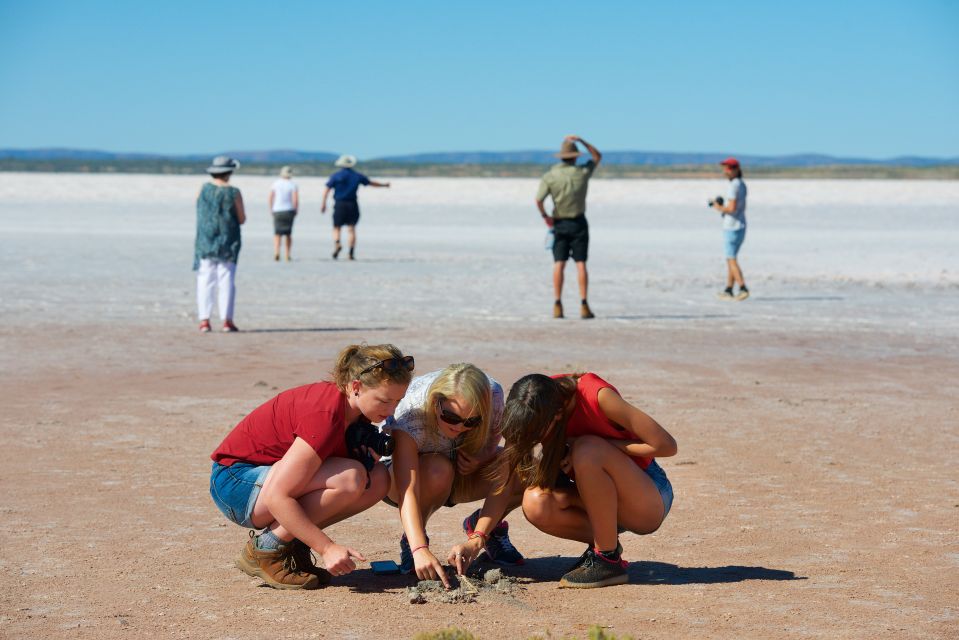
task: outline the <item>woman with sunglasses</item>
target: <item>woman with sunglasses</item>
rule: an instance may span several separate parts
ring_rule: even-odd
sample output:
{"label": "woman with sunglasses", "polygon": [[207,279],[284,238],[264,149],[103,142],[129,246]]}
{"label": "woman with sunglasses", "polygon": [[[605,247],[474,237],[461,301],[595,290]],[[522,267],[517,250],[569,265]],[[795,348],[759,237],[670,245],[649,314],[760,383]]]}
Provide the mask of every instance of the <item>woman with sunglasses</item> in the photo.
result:
{"label": "woman with sunglasses", "polygon": [[[441,580],[448,587],[448,580],[440,562],[430,549],[425,523],[441,507],[485,499],[483,510],[494,508],[499,515],[493,528],[481,538],[490,559],[497,563],[511,565],[522,564],[523,558],[508,539],[508,523],[501,519],[521,502],[522,488],[518,481],[495,496],[498,483],[495,479],[501,458],[499,425],[503,410],[503,391],[501,385],[472,364],[455,364],[414,379],[393,418],[388,421],[394,442],[394,451],[389,466],[392,482],[386,501],[398,509],[404,532],[400,542],[402,573],[415,573],[421,579]],[[468,537],[481,537],[473,530],[482,512],[479,508],[464,520],[463,529]]]}
{"label": "woman with sunglasses", "polygon": [[[380,422],[390,417],[409,386],[414,361],[392,345],[351,345],[339,353],[330,382],[318,382],[284,391],[246,416],[214,451],[210,489],[215,504],[228,519],[241,526],[261,530],[258,536],[252,532],[235,565],[247,574],[262,578],[268,586],[281,589],[313,589],[328,583],[331,576],[342,576],[356,569],[355,560],[366,561],[361,552],[333,541],[323,529],[370,508],[384,497],[391,481],[383,464],[375,463],[370,471],[360,462],[349,458],[344,435],[349,424]],[[326,570],[314,566],[311,549],[321,557]]]}
{"label": "woman with sunglasses", "polygon": [[[670,509],[673,498],[672,485],[654,458],[675,455],[678,447],[672,436],[650,416],[623,399],[615,387],[593,373],[552,376],[533,374],[521,378],[512,387],[506,403],[502,429],[507,444],[504,452],[510,480],[519,477],[526,488],[521,505],[529,522],[547,534],[588,544],[588,548],[559,582],[562,587],[587,588],[626,583],[628,576],[617,534],[628,531],[642,535],[657,531]],[[481,519],[476,531],[486,531],[489,525]],[[534,446],[542,444],[542,455],[534,458]],[[472,550],[464,549],[459,552],[469,556]]]}

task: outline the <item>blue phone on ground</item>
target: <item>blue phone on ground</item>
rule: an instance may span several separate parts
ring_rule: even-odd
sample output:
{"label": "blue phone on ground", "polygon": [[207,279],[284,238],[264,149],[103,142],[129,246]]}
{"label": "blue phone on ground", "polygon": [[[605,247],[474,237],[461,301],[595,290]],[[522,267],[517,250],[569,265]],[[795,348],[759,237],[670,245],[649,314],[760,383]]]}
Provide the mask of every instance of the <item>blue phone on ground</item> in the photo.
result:
{"label": "blue phone on ground", "polygon": [[376,575],[392,575],[400,573],[399,567],[393,560],[388,560],[386,561],[373,561],[370,563],[372,571]]}

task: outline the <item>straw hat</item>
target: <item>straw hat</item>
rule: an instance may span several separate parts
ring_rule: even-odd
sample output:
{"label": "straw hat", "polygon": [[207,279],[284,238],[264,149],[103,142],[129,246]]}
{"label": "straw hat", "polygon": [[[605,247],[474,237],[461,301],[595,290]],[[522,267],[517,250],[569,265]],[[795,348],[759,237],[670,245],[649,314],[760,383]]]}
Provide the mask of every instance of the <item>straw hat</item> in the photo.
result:
{"label": "straw hat", "polygon": [[338,167],[349,168],[354,167],[357,163],[356,157],[349,155],[342,155],[335,161],[334,165]]}
{"label": "straw hat", "polygon": [[283,178],[289,178],[292,176],[293,172],[292,168],[289,166],[283,166],[280,171],[279,175]]}
{"label": "straw hat", "polygon": [[206,169],[206,172],[213,175],[232,172],[240,167],[240,162],[227,156],[218,156],[213,159],[211,166]]}
{"label": "straw hat", "polygon": [[577,158],[581,153],[578,149],[575,142],[568,140],[564,140],[561,146],[560,152],[553,155],[556,157],[562,159]]}

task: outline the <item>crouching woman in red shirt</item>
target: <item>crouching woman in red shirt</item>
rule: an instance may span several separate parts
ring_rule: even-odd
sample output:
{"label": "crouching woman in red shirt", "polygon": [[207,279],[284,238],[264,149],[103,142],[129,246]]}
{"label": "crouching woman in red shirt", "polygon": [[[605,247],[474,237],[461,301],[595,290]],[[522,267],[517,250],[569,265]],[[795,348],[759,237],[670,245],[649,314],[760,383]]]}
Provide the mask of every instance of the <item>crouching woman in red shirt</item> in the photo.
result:
{"label": "crouching woman in red shirt", "polygon": [[[617,534],[627,531],[645,535],[657,531],[670,509],[674,495],[670,482],[654,457],[675,455],[678,447],[672,436],[650,416],[624,400],[612,385],[593,373],[549,377],[538,373],[525,376],[513,384],[505,406],[502,427],[509,467],[527,486],[521,506],[529,522],[544,532],[557,537],[587,543],[587,549],[559,582],[562,587],[587,588],[626,583],[629,575]],[[542,457],[534,457],[534,446],[542,444]]]}
{"label": "crouching woman in red shirt", "polygon": [[[348,425],[381,422],[391,415],[407,390],[414,365],[412,356],[405,356],[392,344],[374,346],[352,345],[343,350],[335,363],[332,382],[319,382],[287,390],[260,406],[240,422],[214,452],[210,488],[214,502],[227,518],[241,526],[262,530],[259,535],[252,535],[236,561],[236,567],[278,589],[313,589],[328,583],[331,576],[342,576],[356,569],[355,560],[366,561],[361,552],[333,541],[323,530],[331,525],[363,511],[380,501],[389,490],[390,476],[382,464],[369,461],[370,470],[360,461],[349,458],[345,436]],[[321,557],[326,570],[313,566],[311,549]]]}

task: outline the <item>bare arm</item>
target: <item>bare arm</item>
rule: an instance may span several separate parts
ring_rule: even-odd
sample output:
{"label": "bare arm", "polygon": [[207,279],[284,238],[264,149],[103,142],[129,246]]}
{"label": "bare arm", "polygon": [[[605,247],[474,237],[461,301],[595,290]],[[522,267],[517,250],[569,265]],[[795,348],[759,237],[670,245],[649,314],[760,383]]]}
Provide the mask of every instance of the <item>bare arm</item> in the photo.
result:
{"label": "bare arm", "polygon": [[448,589],[450,585],[444,569],[427,545],[426,533],[419,502],[419,486],[420,476],[418,448],[414,439],[408,433],[395,428],[392,433],[395,441],[392,466],[393,470],[401,522],[411,550],[415,550],[413,556],[416,575],[421,579],[441,580]]}
{"label": "bare arm", "polygon": [[[454,546],[451,550],[448,557],[448,563],[456,567],[457,573],[461,575],[465,573],[471,563],[480,553],[485,545],[485,540],[504,516],[512,496],[521,491],[520,480],[518,474],[514,474],[509,484],[498,493],[495,492],[500,480],[493,481],[491,492],[485,499],[474,529],[479,535],[475,535],[463,543]],[[505,475],[506,458],[499,458],[502,462],[498,473]]]}
{"label": "bare arm", "polygon": [[553,227],[554,221],[551,216],[547,212],[545,206],[545,199],[541,200],[537,199],[535,204],[540,212],[545,224],[549,227]]}
{"label": "bare arm", "polygon": [[331,187],[326,187],[323,194],[322,199],[321,210],[321,214],[325,214],[327,207],[327,202],[329,194],[331,190]]}
{"label": "bare arm", "polygon": [[242,195],[238,192],[235,199],[235,205],[237,214],[237,218],[240,225],[244,224],[246,219],[245,209],[243,204]]}
{"label": "bare arm", "polygon": [[608,388],[602,388],[598,395],[598,403],[605,416],[615,423],[621,426],[636,437],[637,441],[629,441],[625,451],[631,455],[665,457],[672,456],[677,453],[677,444],[671,435],[653,419],[644,412],[625,401],[618,393]]}
{"label": "bare arm", "polygon": [[372,180],[369,181],[369,186],[389,188],[391,183],[387,182],[379,182]]}
{"label": "bare arm", "polygon": [[299,200],[298,189],[293,191],[292,197],[292,201],[293,207],[294,212],[298,211],[299,207]]}
{"label": "bare arm", "polygon": [[273,209],[274,197],[274,192],[271,188],[268,198],[268,204],[269,210],[271,213]]}
{"label": "bare arm", "polygon": [[721,206],[718,202],[714,202],[713,207],[714,208],[723,214],[734,213],[736,209],[736,199],[732,199],[725,201]]}
{"label": "bare arm", "polygon": [[597,166],[601,162],[602,156],[601,152],[589,143],[580,137],[578,136],[572,135],[565,138],[568,140],[580,143],[585,147],[590,154],[593,161]]}
{"label": "bare arm", "polygon": [[312,522],[295,496],[301,496],[306,492],[310,483],[319,470],[323,461],[305,441],[297,437],[282,459],[274,464],[268,481],[264,486],[260,496],[274,519],[288,531],[321,555],[328,570],[346,574],[356,567],[351,558],[366,560],[357,551],[337,544]]}

